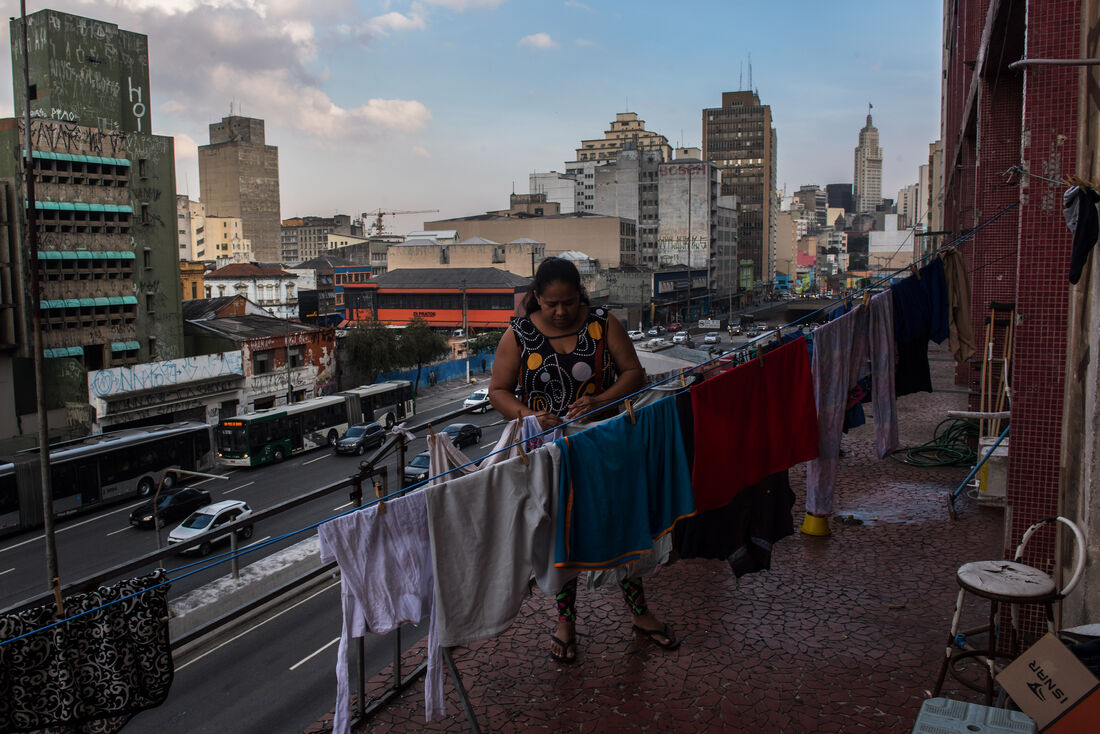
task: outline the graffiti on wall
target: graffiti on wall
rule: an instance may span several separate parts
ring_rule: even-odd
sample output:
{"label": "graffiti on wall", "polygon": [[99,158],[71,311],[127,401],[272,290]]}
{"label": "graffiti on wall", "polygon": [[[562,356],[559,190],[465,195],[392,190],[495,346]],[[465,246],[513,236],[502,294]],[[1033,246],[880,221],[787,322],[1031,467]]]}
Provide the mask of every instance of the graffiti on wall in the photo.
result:
{"label": "graffiti on wall", "polygon": [[177,386],[196,381],[225,376],[243,376],[241,351],[234,351],[217,354],[203,355],[194,357],[92,371],[88,372],[88,389],[91,397],[100,398],[135,391],[171,386]]}

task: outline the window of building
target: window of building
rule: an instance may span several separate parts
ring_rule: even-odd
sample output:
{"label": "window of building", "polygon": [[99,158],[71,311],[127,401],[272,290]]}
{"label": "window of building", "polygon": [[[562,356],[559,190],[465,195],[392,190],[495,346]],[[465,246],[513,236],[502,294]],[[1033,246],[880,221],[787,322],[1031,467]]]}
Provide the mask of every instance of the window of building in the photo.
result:
{"label": "window of building", "polygon": [[197,290],[197,283],[192,281],[191,286],[191,299],[198,299]]}
{"label": "window of building", "polygon": [[267,373],[274,370],[274,350],[269,349],[253,352],[252,359],[253,374],[257,375]]}
{"label": "window of building", "polygon": [[157,338],[151,335],[148,339],[149,360],[154,362],[157,358]]}
{"label": "window of building", "polygon": [[154,315],[155,311],[155,295],[151,293],[145,293],[145,307],[147,312],[150,316]]}
{"label": "window of building", "polygon": [[143,250],[143,267],[146,269],[152,269],[151,254],[151,248],[145,247]]}
{"label": "window of building", "polygon": [[141,158],[138,162],[138,174],[141,179],[147,178],[147,159]]}

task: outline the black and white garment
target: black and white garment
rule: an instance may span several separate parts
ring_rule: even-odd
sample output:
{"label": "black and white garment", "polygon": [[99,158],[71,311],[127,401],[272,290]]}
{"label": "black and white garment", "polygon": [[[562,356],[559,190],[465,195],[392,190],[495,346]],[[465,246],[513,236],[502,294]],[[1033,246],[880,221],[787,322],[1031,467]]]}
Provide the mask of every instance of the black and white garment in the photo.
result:
{"label": "black and white garment", "polygon": [[0,644],[0,658],[0,732],[46,731],[50,734],[108,734],[120,730],[137,712],[161,705],[167,698],[174,672],[169,640],[166,574],[162,569],[151,574],[65,598],[65,616],[71,620],[17,640],[19,636],[40,630],[56,621],[53,604],[0,616]]}
{"label": "black and white garment", "polygon": [[530,408],[539,412],[546,411],[558,415],[564,415],[571,404],[583,396],[599,394],[614,382],[616,375],[614,364],[606,343],[608,312],[602,308],[590,309],[587,319],[576,332],[576,348],[568,354],[555,353],[549,337],[542,333],[528,317],[512,317],[511,324],[520,352],[520,376],[521,400]]}
{"label": "black and white garment", "polygon": [[1093,190],[1074,186],[1063,193],[1063,213],[1068,227],[1074,235],[1072,246],[1069,276],[1069,282],[1075,285],[1079,281],[1089,254],[1096,243],[1100,232],[1100,216],[1097,211],[1097,203],[1100,199],[1100,194]]}

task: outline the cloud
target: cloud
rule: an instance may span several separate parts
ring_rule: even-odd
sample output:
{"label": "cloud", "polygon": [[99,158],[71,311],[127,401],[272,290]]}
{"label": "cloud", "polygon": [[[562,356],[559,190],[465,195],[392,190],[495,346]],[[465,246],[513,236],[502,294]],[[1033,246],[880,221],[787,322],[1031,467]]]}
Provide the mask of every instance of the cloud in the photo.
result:
{"label": "cloud", "polygon": [[369,95],[369,86],[359,99],[343,97],[335,101],[327,90],[329,73],[317,59],[325,47],[350,43],[369,48],[380,36],[425,28],[428,18],[421,2],[413,2],[405,12],[389,12],[371,17],[360,11],[355,0],[327,0],[322,4],[304,0],[112,0],[57,0],[52,5],[60,11],[95,17],[149,36],[151,86],[154,102],[174,127],[189,128],[196,137],[234,101],[247,115],[265,119],[268,129],[283,128],[303,134],[303,142],[321,147],[372,145],[387,136],[421,130],[433,119],[425,104],[414,99],[386,99]]}
{"label": "cloud", "polygon": [[575,0],[565,0],[564,5],[565,7],[569,7],[579,9],[590,12],[594,12],[593,8],[589,7],[589,6]]}
{"label": "cloud", "polygon": [[191,136],[186,133],[177,132],[169,134],[174,138],[174,151],[177,164],[181,161],[188,162],[186,161],[197,160],[197,152],[198,144]]}
{"label": "cloud", "polygon": [[422,146],[416,145],[411,148],[410,151],[413,154],[419,157],[426,158],[430,158],[431,156],[430,152]]}
{"label": "cloud", "polygon": [[425,0],[428,4],[446,7],[452,10],[460,12],[470,8],[494,8],[502,4],[503,0]]}
{"label": "cloud", "polygon": [[557,45],[547,33],[539,32],[525,37],[520,40],[517,45],[540,49],[547,49],[555,47]]}
{"label": "cloud", "polygon": [[579,47],[594,48],[598,47],[600,45],[596,42],[588,39],[579,38],[575,41],[575,45]]}

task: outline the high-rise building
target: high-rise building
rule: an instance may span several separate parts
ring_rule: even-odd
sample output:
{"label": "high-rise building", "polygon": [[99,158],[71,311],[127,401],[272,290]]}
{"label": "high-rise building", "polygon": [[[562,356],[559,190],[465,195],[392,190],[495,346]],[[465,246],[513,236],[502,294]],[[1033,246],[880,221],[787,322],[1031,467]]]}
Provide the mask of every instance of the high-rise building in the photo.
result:
{"label": "high-rise building", "polygon": [[279,261],[288,264],[295,264],[316,258],[326,253],[331,247],[329,240],[331,235],[349,235],[359,238],[363,237],[364,231],[362,220],[353,218],[345,214],[338,214],[331,217],[304,216],[287,219],[281,222],[280,235],[280,253]]}
{"label": "high-rise building", "polygon": [[[723,92],[721,107],[704,109],[702,113],[703,159],[717,164],[721,175],[721,194],[736,196],[740,204],[737,247],[742,268],[750,268],[753,288],[758,284],[765,287],[774,281],[776,217],[778,210],[778,198],[776,190],[776,133],[773,127],[770,106],[761,104],[756,91]],[[748,282],[749,278],[742,274],[740,283]]]}
{"label": "high-rise building", "polygon": [[[39,251],[37,273],[32,273],[26,252],[18,244],[4,264],[22,284],[39,279],[48,405],[60,413],[49,420],[56,429],[68,423],[72,433],[86,432],[91,422],[74,406],[87,403],[87,371],[183,355],[178,235],[172,137],[152,135],[147,36],[119,29],[115,24],[44,9],[28,16],[31,140],[35,177],[34,207]],[[15,18],[10,24],[15,117],[0,121],[0,179],[8,178],[14,193],[10,210],[21,234],[26,232],[27,197],[24,188],[24,115],[28,102],[23,76],[22,21]],[[29,313],[22,298],[13,316],[21,336],[14,360],[0,360],[0,384],[11,387],[13,394],[0,397],[24,426],[32,425],[35,411]]]}
{"label": "high-rise building", "polygon": [[201,199],[208,217],[240,218],[243,237],[251,242],[253,255],[257,260],[265,262],[281,262],[279,173],[277,146],[266,145],[264,120],[239,116],[230,116],[209,125],[210,143],[198,148]]}
{"label": "high-rise building", "polygon": [[610,128],[605,131],[603,139],[582,140],[581,147],[576,148],[576,161],[600,160],[614,160],[620,150],[624,150],[624,144],[632,142],[635,149],[642,151],[655,151],[659,153],[663,162],[672,159],[671,148],[666,137],[655,132],[646,130],[644,120],[638,119],[637,113],[632,112],[616,113],[616,120],[610,123]]}
{"label": "high-rise building", "polygon": [[869,107],[865,126],[859,131],[859,141],[854,153],[854,177],[853,192],[855,208],[858,213],[874,212],[882,201],[882,171],[883,153],[879,145],[879,136],[877,128],[873,126]]}
{"label": "high-rise building", "polygon": [[638,150],[628,141],[613,160],[594,169],[594,206],[591,210],[595,213],[632,219],[637,223],[636,251],[622,253],[621,264],[656,268],[658,261],[658,169],[662,162],[661,153],[656,150]]}
{"label": "high-rise building", "polygon": [[547,201],[559,203],[559,213],[566,214],[575,212],[576,202],[576,191],[577,183],[575,174],[561,173],[554,171],[547,172],[533,172],[529,174],[529,194],[546,194]]}
{"label": "high-rise building", "polygon": [[827,204],[828,208],[838,208],[850,213],[854,206],[852,191],[852,184],[844,183],[826,184]]}
{"label": "high-rise building", "polygon": [[804,211],[808,213],[812,219],[814,232],[829,225],[827,218],[827,193],[816,185],[804,185],[793,195],[793,199],[800,203]]}

